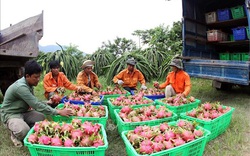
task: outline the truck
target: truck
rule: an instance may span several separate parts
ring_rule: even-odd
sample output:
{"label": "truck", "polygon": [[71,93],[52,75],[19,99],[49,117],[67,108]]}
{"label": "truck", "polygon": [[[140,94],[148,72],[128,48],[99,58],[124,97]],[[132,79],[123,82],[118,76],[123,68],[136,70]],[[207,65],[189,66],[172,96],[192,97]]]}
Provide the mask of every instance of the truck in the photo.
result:
{"label": "truck", "polygon": [[249,25],[250,21],[249,14],[249,8],[250,0],[232,0],[228,1],[222,0],[182,0],[182,23],[183,53],[182,51],[183,66],[184,70],[192,77],[208,79],[212,80],[212,86],[219,90],[225,90],[230,89],[234,86],[249,86],[249,72],[250,68],[249,55]]}
{"label": "truck", "polygon": [[4,95],[8,87],[14,82],[18,79],[23,76],[24,70],[24,66],[25,62],[29,60],[37,57],[39,53],[39,41],[43,35],[43,11],[42,13],[32,17],[26,19],[16,24],[11,25],[7,28],[0,31],[0,88],[3,95]]}

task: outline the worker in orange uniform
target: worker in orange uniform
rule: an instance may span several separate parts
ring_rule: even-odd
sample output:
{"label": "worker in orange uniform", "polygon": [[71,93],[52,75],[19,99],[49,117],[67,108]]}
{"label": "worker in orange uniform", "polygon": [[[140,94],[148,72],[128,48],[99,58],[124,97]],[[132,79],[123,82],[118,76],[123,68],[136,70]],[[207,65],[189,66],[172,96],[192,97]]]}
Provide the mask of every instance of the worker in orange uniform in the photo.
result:
{"label": "worker in orange uniform", "polygon": [[60,72],[60,68],[61,66],[59,62],[60,61],[52,61],[49,63],[50,71],[50,72],[45,75],[43,80],[43,84],[45,91],[45,93],[44,94],[47,99],[50,99],[54,94],[63,93],[65,92],[65,88],[70,90],[77,91],[81,90],[81,87],[74,84],[70,82],[63,72]]}
{"label": "worker in orange uniform", "polygon": [[83,69],[82,71],[78,73],[77,78],[77,85],[80,85],[82,87],[83,93],[88,93],[97,94],[94,89],[95,86],[98,90],[99,89],[103,86],[99,83],[98,77],[92,70],[94,65],[94,61],[89,60],[85,60],[87,61],[84,61],[82,66],[80,67]]}
{"label": "worker in orange uniform", "polygon": [[167,75],[166,80],[164,83],[160,84],[157,82],[154,83],[154,87],[160,89],[164,89],[165,87],[165,96],[166,98],[171,97],[177,94],[182,94],[182,96],[186,97],[190,92],[191,88],[191,84],[190,77],[183,69],[182,67],[182,63],[180,59],[173,59],[170,65],[172,67],[172,71]]}
{"label": "worker in orange uniform", "polygon": [[136,89],[138,82],[138,80],[141,84],[141,89],[146,90],[147,88],[145,84],[146,84],[145,79],[142,73],[137,69],[135,69],[136,61],[135,62],[134,58],[131,58],[126,61],[127,65],[127,69],[122,70],[122,71],[113,78],[113,82],[118,84],[121,85],[126,90],[130,92],[134,90],[138,90]]}

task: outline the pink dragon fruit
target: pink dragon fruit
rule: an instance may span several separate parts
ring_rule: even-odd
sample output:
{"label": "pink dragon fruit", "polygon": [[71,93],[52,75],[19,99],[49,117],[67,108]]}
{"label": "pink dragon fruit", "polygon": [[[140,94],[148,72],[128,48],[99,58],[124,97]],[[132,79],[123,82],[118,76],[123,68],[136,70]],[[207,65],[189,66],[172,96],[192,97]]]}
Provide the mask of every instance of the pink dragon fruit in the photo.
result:
{"label": "pink dragon fruit", "polygon": [[38,138],[38,142],[39,144],[48,145],[51,143],[51,138],[48,136],[42,135],[42,136]]}
{"label": "pink dragon fruit", "polygon": [[54,136],[56,137],[51,138],[51,145],[54,146],[62,146],[62,141],[58,136]]}
{"label": "pink dragon fruit", "polygon": [[38,137],[36,133],[32,134],[28,137],[28,140],[29,142],[34,144],[35,143],[38,141]]}
{"label": "pink dragon fruit", "polygon": [[67,138],[66,140],[65,138],[64,145],[66,147],[74,147],[75,146],[73,141],[71,139]]}

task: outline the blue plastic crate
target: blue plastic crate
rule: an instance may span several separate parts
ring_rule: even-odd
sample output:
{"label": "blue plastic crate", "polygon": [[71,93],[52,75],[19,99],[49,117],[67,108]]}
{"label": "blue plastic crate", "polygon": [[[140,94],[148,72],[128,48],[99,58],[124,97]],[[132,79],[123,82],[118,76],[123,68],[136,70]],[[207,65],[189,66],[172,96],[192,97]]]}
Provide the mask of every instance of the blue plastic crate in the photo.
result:
{"label": "blue plastic crate", "polygon": [[235,41],[240,40],[246,40],[247,38],[246,31],[245,27],[239,27],[231,29],[233,30],[233,34],[234,38]]}
{"label": "blue plastic crate", "polygon": [[228,9],[220,9],[216,11],[218,12],[217,13],[218,21],[224,21],[232,19],[231,18],[231,11]]}
{"label": "blue plastic crate", "polygon": [[146,97],[155,101],[156,99],[160,99],[165,98],[165,95],[153,95],[149,96],[143,96]]}

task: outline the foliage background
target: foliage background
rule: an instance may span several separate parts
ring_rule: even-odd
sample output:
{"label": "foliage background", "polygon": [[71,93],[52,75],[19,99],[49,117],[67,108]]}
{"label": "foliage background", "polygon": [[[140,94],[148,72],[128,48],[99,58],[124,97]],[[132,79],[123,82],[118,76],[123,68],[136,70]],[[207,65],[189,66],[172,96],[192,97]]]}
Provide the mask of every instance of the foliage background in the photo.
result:
{"label": "foliage background", "polygon": [[112,41],[103,42],[101,47],[100,47],[92,54],[85,54],[79,50],[77,46],[71,44],[71,45],[63,47],[58,42],[57,44],[62,49],[57,51],[48,53],[40,52],[38,57],[36,59],[38,63],[42,65],[44,74],[50,71],[48,65],[50,61],[54,60],[58,60],[62,66],[62,70],[65,74],[70,80],[74,80],[80,70],[81,63],[88,59],[95,61],[95,66],[94,71],[98,76],[102,76],[106,77],[106,83],[111,85],[113,77],[126,67],[126,60],[132,57],[137,60],[136,68],[140,70],[144,75],[148,83],[153,79],[161,80],[165,78],[169,70],[169,66],[168,65],[173,57],[177,55],[181,55],[182,49],[182,26],[180,21],[174,22],[172,27],[161,25],[151,29],[145,30],[136,30],[131,34],[139,38],[141,42],[139,46],[132,40],[124,38],[117,37]]}

